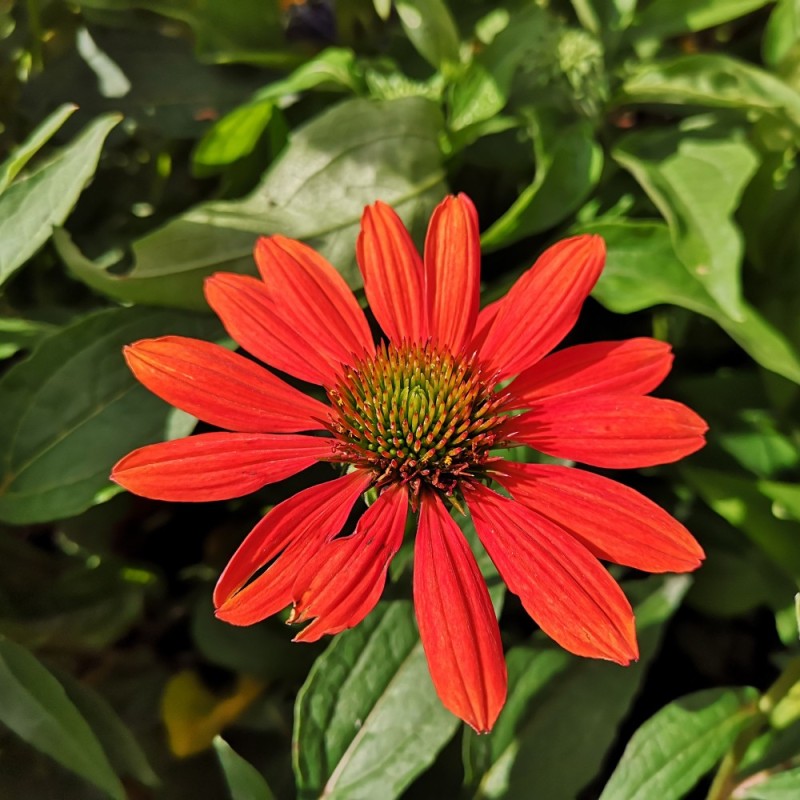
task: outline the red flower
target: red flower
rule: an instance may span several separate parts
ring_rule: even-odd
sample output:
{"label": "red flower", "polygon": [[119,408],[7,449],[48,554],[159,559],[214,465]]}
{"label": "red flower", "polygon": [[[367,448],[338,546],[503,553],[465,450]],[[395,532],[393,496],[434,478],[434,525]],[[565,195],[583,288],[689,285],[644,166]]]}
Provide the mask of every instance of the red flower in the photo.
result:
{"label": "red flower", "polygon": [[[479,311],[479,231],[476,211],[467,197],[447,197],[434,212],[421,259],[399,217],[382,202],[365,209],[357,250],[368,302],[388,341],[375,346],[366,318],[341,276],[319,255],[301,243],[278,236],[259,239],[254,253],[261,279],[220,272],[206,282],[206,297],[232,337],[256,358],[295,377],[324,388],[329,405],[307,396],[260,366],[215,344],[177,337],[141,341],[125,349],[127,361],[138,379],[166,401],[228,432],[207,433],[138,449],[116,464],[112,479],[139,495],[173,501],[220,500],[240,496],[326,460],[339,469],[340,477],[307,489],[273,508],[244,540],[219,579],[214,596],[218,617],[236,625],[249,625],[292,605],[291,622],[308,622],[295,639],[309,642],[358,624],[379,601],[390,561],[401,546],[410,506],[417,516],[413,591],[419,629],[433,681],[444,705],[479,731],[491,730],[506,697],[506,671],[499,631],[486,586],[449,506],[468,506],[479,537],[508,586],[543,630],[571,652],[627,664],[638,656],[631,606],[598,558],[655,573],[695,570],[704,554],[682,525],[638,492],[591,472],[561,466],[513,463],[491,455],[494,448],[527,445],[549,455],[606,468],[641,467],[676,461],[704,445],[705,422],[682,404],[647,396],[667,375],[672,361],[669,345],[647,338],[574,346],[548,356],[571,329],[604,264],[604,243],[596,236],[577,236],[550,247],[501,300]],[[371,487],[378,495],[349,536],[340,535],[355,502]],[[488,488],[492,480],[507,490],[511,500]]]}

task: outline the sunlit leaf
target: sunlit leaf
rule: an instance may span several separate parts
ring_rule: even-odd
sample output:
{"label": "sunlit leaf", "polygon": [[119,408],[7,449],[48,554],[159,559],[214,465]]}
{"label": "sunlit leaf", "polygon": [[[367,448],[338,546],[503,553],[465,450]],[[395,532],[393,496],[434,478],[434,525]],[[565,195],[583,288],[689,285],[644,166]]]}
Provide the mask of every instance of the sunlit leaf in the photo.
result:
{"label": "sunlit leaf", "polygon": [[216,736],[213,741],[214,746],[226,779],[230,793],[231,800],[273,800],[274,796],[263,776],[247,761],[235,752],[220,736]]}
{"label": "sunlit leaf", "polygon": [[657,796],[661,800],[680,800],[706,772],[710,770],[733,743],[739,733],[756,712],[757,690],[747,687],[711,689],[686,696],[667,705],[641,726],[632,738],[601,796],[601,800],[648,800]]}

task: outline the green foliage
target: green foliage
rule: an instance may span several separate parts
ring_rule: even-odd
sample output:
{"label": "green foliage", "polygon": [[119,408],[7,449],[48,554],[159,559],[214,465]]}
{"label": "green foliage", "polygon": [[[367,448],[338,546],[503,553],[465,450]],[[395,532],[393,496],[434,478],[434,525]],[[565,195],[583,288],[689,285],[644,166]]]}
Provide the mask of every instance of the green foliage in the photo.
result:
{"label": "green foliage", "polygon": [[[800,650],[796,603],[800,570],[800,8],[798,0],[464,0],[339,0],[335,3],[270,0],[78,0],[70,3],[11,0],[0,9],[0,378],[0,797],[86,798],[421,798],[664,800],[786,800],[800,796]],[[257,237],[278,234],[303,240],[328,258],[363,301],[355,248],[363,206],[380,199],[394,206],[422,247],[428,217],[445,193],[468,192],[479,210],[484,254],[482,305],[498,298],[550,243],[576,233],[599,233],[607,243],[607,264],[569,344],[653,335],[672,344],[676,362],[662,393],[694,407],[710,423],[709,446],[685,463],[611,476],[645,493],[687,525],[706,550],[706,563],[691,577],[641,575],[612,566],[636,610],[641,656],[628,668],[573,657],[546,641],[504,586],[467,518],[458,519],[487,581],[500,624],[509,670],[509,698],[492,733],[479,737],[444,710],[431,684],[412,609],[413,542],[409,535],[392,565],[383,600],[360,626],[316,645],[294,644],[278,618],[240,629],[214,619],[209,593],[227,559],[268,508],[331,474],[320,467],[242,499],[206,505],[155,503],[126,494],[108,480],[114,461],[140,445],[191,434],[198,420],[168,407],[132,378],[121,348],[141,338],[180,334],[233,346],[207,308],[202,283],[216,271],[256,274],[251,254]]]}

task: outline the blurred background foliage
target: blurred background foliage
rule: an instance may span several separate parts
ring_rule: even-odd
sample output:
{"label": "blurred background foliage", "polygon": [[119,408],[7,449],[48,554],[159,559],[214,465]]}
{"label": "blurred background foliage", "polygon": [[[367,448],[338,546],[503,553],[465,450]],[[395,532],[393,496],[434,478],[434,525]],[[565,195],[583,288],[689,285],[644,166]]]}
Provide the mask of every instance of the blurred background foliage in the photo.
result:
{"label": "blurred background foliage", "polygon": [[[522,0],[503,2],[424,0],[0,0],[0,698],[0,796],[38,798],[350,798],[441,797],[637,800],[695,797],[777,800],[800,797],[800,651],[794,600],[800,577],[800,173],[800,1],[792,0]],[[678,359],[664,393],[692,404],[712,425],[707,449],[680,465],[617,475],[684,520],[709,554],[695,576],[649,578],[617,571],[637,609],[643,658],[630,669],[573,658],[542,639],[515,599],[494,586],[511,678],[510,699],[493,734],[478,738],[442,709],[432,690],[410,607],[408,558],[398,560],[386,601],[358,628],[320,645],[293,645],[279,619],[238,630],[214,620],[209,597],[217,572],[263,511],[306,484],[306,474],[242,500],[198,506],[155,503],[118,492],[106,478],[114,460],[140,444],[189,434],[196,424],[137,386],[121,359],[120,347],[139,338],[174,333],[221,341],[224,334],[203,303],[202,278],[220,269],[251,273],[254,237],[277,232],[305,240],[326,255],[358,291],[354,246],[362,206],[379,198],[395,206],[419,240],[433,206],[448,190],[469,192],[481,211],[485,303],[498,296],[554,239],[577,232],[600,233],[609,245],[608,266],[569,343],[652,334],[673,344]]]}

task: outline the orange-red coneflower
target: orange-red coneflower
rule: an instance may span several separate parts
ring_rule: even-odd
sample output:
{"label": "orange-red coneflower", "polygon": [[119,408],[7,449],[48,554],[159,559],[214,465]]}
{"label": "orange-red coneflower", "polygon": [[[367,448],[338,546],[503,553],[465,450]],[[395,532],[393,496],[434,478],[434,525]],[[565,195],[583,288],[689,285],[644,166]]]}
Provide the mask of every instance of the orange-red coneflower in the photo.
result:
{"label": "orange-red coneflower", "polygon": [[[381,202],[365,209],[357,249],[367,300],[386,338],[376,346],[364,313],[337,270],[303,243],[279,236],[259,239],[254,252],[261,279],[219,272],[206,281],[206,298],[238,345],[270,366],[325,390],[327,404],[305,394],[254,362],[212,343],[176,336],[143,341],[126,348],[126,359],[138,380],[166,401],[227,432],[204,433],[135,450],[114,467],[112,479],[136,494],[171,501],[221,500],[241,496],[325,460],[339,470],[339,477],[304,490],[273,508],[246,537],[220,577],[214,595],[218,618],[247,626],[292,605],[291,623],[308,622],[295,639],[309,642],[356,625],[374,608],[383,590],[389,563],[401,545],[410,511],[416,520],[413,590],[416,615],[433,682],[445,706],[480,732],[492,727],[505,700],[507,680],[500,633],[484,579],[450,508],[468,508],[479,538],[507,585],[542,629],[570,652],[627,664],[638,656],[632,608],[599,559],[651,572],[686,572],[698,567],[704,552],[682,525],[640,493],[592,472],[558,465],[510,462],[493,454],[499,448],[528,446],[548,455],[603,468],[634,468],[673,462],[703,446],[706,423],[683,404],[647,396],[667,375],[672,361],[669,345],[649,338],[571,346],[548,356],[573,326],[604,265],[604,243],[598,236],[576,236],[550,247],[502,299],[479,311],[479,230],[476,209],[465,195],[447,197],[433,213],[421,259],[397,213]],[[349,535],[340,535],[357,501],[372,488],[376,497]],[[494,481],[510,498],[490,488]]]}

